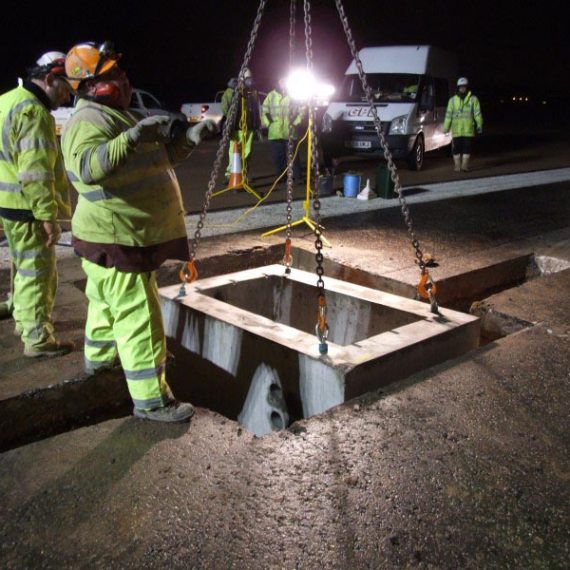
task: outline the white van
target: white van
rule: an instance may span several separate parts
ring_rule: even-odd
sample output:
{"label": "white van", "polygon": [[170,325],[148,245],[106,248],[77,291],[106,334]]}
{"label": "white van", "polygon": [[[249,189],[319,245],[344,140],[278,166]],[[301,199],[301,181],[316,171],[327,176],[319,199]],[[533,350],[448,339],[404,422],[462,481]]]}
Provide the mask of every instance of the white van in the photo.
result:
{"label": "white van", "polygon": [[[454,54],[431,46],[392,46],[388,47],[367,47],[359,52],[381,122],[383,132],[394,158],[406,158],[411,169],[419,170],[423,167],[424,153],[451,144],[451,135],[443,134],[443,124],[449,96],[453,93],[457,74],[457,59]],[[326,167],[331,164],[333,158],[356,153],[371,153],[381,151],[380,143],[373,124],[371,110],[366,102],[354,60],[346,70],[343,85],[337,97],[337,101],[330,104],[323,118],[322,143]]]}

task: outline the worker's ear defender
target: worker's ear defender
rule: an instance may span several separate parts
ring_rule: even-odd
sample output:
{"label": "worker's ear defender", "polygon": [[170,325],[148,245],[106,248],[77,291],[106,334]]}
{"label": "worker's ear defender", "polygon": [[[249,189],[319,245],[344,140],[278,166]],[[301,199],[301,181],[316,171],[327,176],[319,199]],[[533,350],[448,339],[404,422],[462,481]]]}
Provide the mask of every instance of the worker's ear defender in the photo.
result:
{"label": "worker's ear defender", "polygon": [[115,84],[111,83],[104,82],[100,82],[95,85],[95,89],[92,98],[98,101],[106,104],[110,106],[116,105],[120,102],[121,96],[120,90]]}

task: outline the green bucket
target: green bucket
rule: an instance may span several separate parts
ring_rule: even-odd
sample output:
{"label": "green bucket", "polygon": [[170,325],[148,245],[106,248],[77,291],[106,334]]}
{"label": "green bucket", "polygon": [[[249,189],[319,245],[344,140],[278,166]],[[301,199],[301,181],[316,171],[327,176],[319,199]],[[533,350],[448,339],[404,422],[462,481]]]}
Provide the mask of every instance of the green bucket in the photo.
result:
{"label": "green bucket", "polygon": [[387,166],[386,162],[381,162],[378,167],[376,173],[376,188],[375,193],[381,198],[390,199],[395,197],[394,190],[395,185],[390,176],[390,171]]}

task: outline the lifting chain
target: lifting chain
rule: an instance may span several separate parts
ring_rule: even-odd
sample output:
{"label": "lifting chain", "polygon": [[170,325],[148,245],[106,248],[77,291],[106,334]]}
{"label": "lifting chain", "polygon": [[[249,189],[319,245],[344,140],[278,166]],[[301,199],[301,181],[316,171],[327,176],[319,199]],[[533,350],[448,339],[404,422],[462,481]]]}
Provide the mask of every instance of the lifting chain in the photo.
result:
{"label": "lifting chain", "polygon": [[[222,162],[226,156],[232,127],[238,110],[239,92],[244,90],[244,78],[245,72],[249,65],[259,30],[260,25],[264,10],[268,0],[260,0],[256,16],[248,43],[246,51],[238,77],[238,84],[233,94],[226,121],[224,126],[220,143],[217,150],[215,159],[208,184],[208,188],[204,198],[203,205],[190,246],[189,260],[180,272],[185,275],[184,270],[186,266],[194,266],[197,250],[204,224],[217,181]],[[182,297],[186,295],[185,288],[185,281],[182,281],[178,297]],[[198,274],[194,268],[196,278]]]}
{"label": "lifting chain", "polygon": [[[287,181],[286,198],[287,202],[286,209],[285,252],[283,260],[286,275],[290,274],[293,260],[291,253],[292,213],[293,189],[293,159],[295,148],[293,137],[295,127],[293,125],[294,118],[292,101],[289,97],[288,113],[289,127],[287,153]],[[296,6],[296,0],[291,0],[290,9],[289,48],[289,69],[291,70],[294,62],[295,42]]]}
{"label": "lifting chain", "polygon": [[[323,277],[324,273],[323,263],[324,259],[322,252],[323,247],[320,209],[321,205],[319,197],[319,173],[317,129],[313,101],[309,100],[308,104],[309,122],[311,130],[309,136],[311,140],[311,152],[309,173],[311,179],[313,198],[313,206],[315,222],[315,237],[317,285],[318,297],[318,316],[316,328],[316,333],[319,340],[319,352],[326,355],[328,351],[327,341],[329,328],[326,319],[326,300]],[[304,0],[305,43],[307,68],[309,72],[313,72],[312,28],[311,23],[311,7],[310,0]]]}
{"label": "lifting chain", "polygon": [[[390,151],[385,139],[377,109],[374,105],[372,91],[369,85],[347,18],[343,7],[342,0],[335,0],[335,2],[353,59],[357,67],[358,73],[366,99],[371,111],[376,132],[380,141],[383,152],[395,189],[397,193],[403,216],[410,236],[422,277],[427,273],[426,266],[421,248],[413,227],[413,221],[402,188],[399,176]],[[433,311],[435,301],[435,283],[432,288],[434,300],[432,304],[432,311]]]}

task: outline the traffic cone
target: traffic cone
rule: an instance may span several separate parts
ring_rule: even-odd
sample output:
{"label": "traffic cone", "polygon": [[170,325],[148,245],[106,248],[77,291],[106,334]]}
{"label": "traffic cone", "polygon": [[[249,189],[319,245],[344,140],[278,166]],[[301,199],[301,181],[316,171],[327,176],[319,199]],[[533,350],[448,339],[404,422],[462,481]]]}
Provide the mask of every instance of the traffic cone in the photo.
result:
{"label": "traffic cone", "polygon": [[238,188],[243,187],[243,177],[241,157],[238,144],[235,140],[233,143],[234,144],[232,158],[232,162],[229,182],[228,185],[229,188]]}

